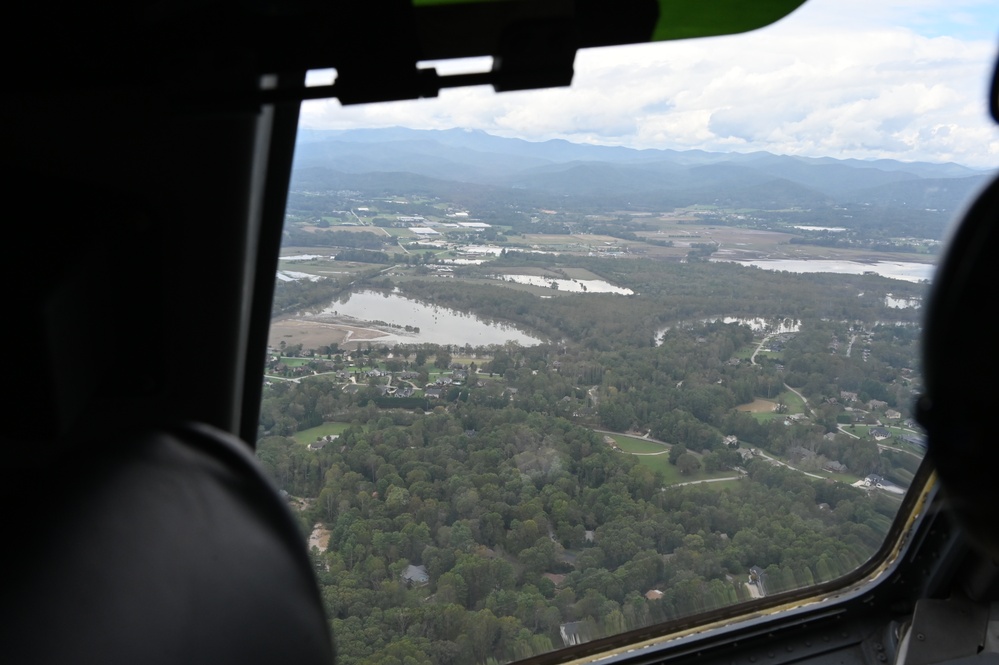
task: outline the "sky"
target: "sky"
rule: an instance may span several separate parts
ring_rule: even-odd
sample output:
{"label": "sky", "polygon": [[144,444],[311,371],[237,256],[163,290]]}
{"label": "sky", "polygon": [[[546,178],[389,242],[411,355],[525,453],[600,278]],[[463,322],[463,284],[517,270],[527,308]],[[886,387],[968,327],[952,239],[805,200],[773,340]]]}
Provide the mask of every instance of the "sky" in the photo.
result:
{"label": "sky", "polygon": [[801,8],[772,26],[743,35],[582,50],[577,53],[572,87],[497,94],[488,86],[441,91],[439,98],[343,107],[335,99],[305,103],[300,126],[316,130],[403,126],[421,129],[467,128],[534,141],[560,138],[575,142],[643,148],[698,149],[723,152],[767,151],[780,154],[868,159],[887,158],[909,161],[954,162],[977,168],[999,168],[999,127],[987,116],[987,91],[999,46],[999,2],[980,0],[808,0]]}

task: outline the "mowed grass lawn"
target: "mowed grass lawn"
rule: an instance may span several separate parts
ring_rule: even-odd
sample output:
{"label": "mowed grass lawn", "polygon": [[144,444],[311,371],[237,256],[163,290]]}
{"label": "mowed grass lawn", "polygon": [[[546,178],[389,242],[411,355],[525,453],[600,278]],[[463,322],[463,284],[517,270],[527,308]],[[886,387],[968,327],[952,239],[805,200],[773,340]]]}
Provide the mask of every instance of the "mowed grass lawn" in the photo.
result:
{"label": "mowed grass lawn", "polygon": [[795,393],[791,391],[786,391],[780,394],[788,408],[787,414],[797,414],[804,413],[805,405],[803,400]]}
{"label": "mowed grass lawn", "polygon": [[280,363],[290,367],[296,367],[305,366],[315,358],[283,357],[282,357],[279,360]]}
{"label": "mowed grass lawn", "polygon": [[[736,472],[729,470],[709,474],[700,469],[691,475],[683,475],[676,466],[669,464],[669,448],[661,444],[635,437],[618,434],[610,434],[609,436],[616,441],[618,445],[625,454],[641,453],[634,455],[639,463],[646,466],[654,471],[662,471],[665,486],[679,483],[712,478],[721,478],[735,476]],[[728,483],[709,483],[707,485],[725,485]],[[661,453],[663,454],[647,454],[647,453]]]}
{"label": "mowed grass lawn", "polygon": [[313,428],[296,432],[292,437],[297,441],[306,445],[316,441],[318,438],[330,435],[338,435],[350,427],[350,423],[338,422],[329,422]]}
{"label": "mowed grass lawn", "polygon": [[636,456],[637,461],[641,464],[648,467],[654,471],[660,471],[663,475],[664,485],[666,486],[691,480],[697,480],[702,478],[703,472],[700,470],[688,476],[682,475],[676,466],[669,464],[668,455],[661,455],[647,456]]}
{"label": "mowed grass lawn", "polygon": [[626,452],[631,453],[668,453],[669,448],[661,444],[639,438],[618,434],[611,434],[610,437],[615,440],[620,448]]}
{"label": "mowed grass lawn", "polygon": [[[738,475],[735,471],[728,470],[712,473],[706,473],[702,468],[690,475],[683,475],[676,466],[669,464],[668,455],[635,455],[639,463],[648,467],[655,471],[662,471],[665,486],[686,482],[716,478],[732,477]],[[707,487],[715,484],[721,485],[725,483],[706,483]]]}
{"label": "mowed grass lawn", "polygon": [[[915,434],[915,432],[898,426],[884,425],[865,425],[857,424],[855,425],[845,425],[844,428],[847,432],[863,438],[870,436],[870,429],[874,427],[887,430],[895,437]],[[878,442],[886,445],[899,446],[899,442],[888,440]]]}

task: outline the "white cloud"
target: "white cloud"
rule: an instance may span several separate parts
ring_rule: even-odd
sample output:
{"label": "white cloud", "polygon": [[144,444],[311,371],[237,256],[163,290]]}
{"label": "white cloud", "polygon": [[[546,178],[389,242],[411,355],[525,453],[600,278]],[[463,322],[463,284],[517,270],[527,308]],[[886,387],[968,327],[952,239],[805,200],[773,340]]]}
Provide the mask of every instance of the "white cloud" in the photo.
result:
{"label": "white cloud", "polygon": [[[302,126],[338,128],[400,125],[421,128],[469,127],[532,140],[555,138],[638,147],[747,151],[760,150],[801,155],[961,162],[972,166],[995,167],[999,149],[999,131],[985,115],[987,83],[995,57],[999,9],[974,0],[922,1],[812,0],[796,13],[764,31],[729,37],[589,50],[578,52],[572,88],[497,94],[487,87],[443,91],[439,99],[341,108],[337,102],[312,102],[304,106]],[[991,23],[991,39],[963,39],[960,26],[974,25],[979,34]],[[936,34],[945,27],[956,35]]]}

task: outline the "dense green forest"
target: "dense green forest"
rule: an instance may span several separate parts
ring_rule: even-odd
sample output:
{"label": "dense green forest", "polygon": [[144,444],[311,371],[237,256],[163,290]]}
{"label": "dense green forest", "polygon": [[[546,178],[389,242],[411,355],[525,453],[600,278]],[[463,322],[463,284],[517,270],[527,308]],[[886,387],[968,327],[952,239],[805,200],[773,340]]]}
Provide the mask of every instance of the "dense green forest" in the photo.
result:
{"label": "dense green forest", "polygon": [[[348,663],[501,663],[562,647],[568,639],[584,641],[749,599],[762,586],[770,594],[835,578],[855,568],[878,548],[900,503],[897,498],[834,480],[827,468],[857,479],[873,473],[906,487],[920,461],[913,454],[880,450],[873,439],[845,428],[877,424],[891,407],[908,414],[917,368],[918,310],[888,308],[884,296],[919,297],[926,287],[870,276],[792,275],[719,264],[564,258],[556,268],[583,268],[636,292],[635,296],[557,293],[549,297],[481,282],[490,269],[538,266],[533,256],[510,252],[486,268],[458,269],[460,279],[406,279],[394,283],[376,269],[343,282],[280,284],[275,309],[315,306],[359,288],[398,289],[409,297],[516,324],[551,341],[534,346],[364,345],[284,350],[302,358],[305,379],[267,382],[261,411],[259,457],[281,488],[291,493],[306,535],[318,524],[329,531],[329,548],[312,551],[342,662]],[[678,486],[653,466],[610,445],[598,429],[641,432],[666,444],[670,467],[684,477],[726,473],[739,480]],[[720,314],[794,320],[794,333],[773,337],[771,351],[751,362],[747,355],[762,339],[744,324],[716,321]],[[331,421],[350,425],[315,451],[293,435]],[[410,383],[417,392],[403,403],[384,396],[385,379],[375,369]],[[789,415],[758,417],[735,407],[767,399]],[[432,399],[421,390],[432,377],[459,375]],[[745,453],[751,448],[794,464],[794,470]],[[791,408],[783,402],[792,388],[807,400]],[[748,585],[750,569],[763,572],[760,585]],[[288,371],[276,357],[271,372]]]}
{"label": "dense green forest", "polygon": [[[316,452],[289,438],[272,436],[259,440],[258,454],[280,485],[295,496],[316,498],[302,514],[304,528],[318,521],[330,527],[329,550],[313,554],[341,658],[346,663],[479,663],[517,659],[561,646],[560,627],[569,624],[590,639],[751,598],[745,583],[750,567],[765,569],[768,594],[831,579],[856,567],[880,545],[898,503],[838,483],[816,481],[759,460],[749,463],[747,477],[720,491],[708,485],[662,489],[662,479],[629,456],[614,452],[595,433],[562,419],[509,406],[494,408],[461,402],[452,410],[437,409],[431,416],[353,412],[356,423],[332,444]],[[408,582],[401,577],[410,565],[423,565],[430,579],[426,585]],[[662,590],[661,598],[648,600],[649,590]]]}

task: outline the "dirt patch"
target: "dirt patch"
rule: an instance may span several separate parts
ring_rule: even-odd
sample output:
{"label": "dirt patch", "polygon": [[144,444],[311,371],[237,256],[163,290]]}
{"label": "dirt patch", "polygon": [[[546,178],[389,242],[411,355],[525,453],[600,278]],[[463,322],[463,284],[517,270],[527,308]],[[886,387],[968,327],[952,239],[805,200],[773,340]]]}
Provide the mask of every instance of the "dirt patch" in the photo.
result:
{"label": "dirt patch", "polygon": [[737,406],[735,410],[739,411],[755,413],[769,413],[774,412],[777,406],[777,403],[769,400],[757,399],[754,402]]}
{"label": "dirt patch", "polygon": [[372,341],[392,337],[389,333],[370,328],[366,328],[344,324],[303,319],[283,319],[271,323],[268,341],[271,348],[279,348],[282,341],[289,345],[302,344],[303,349],[312,349],[337,343],[342,347],[352,342]]}
{"label": "dirt patch", "polygon": [[331,532],[320,523],[316,523],[312,532],[309,538],[309,547],[310,551],[314,547],[318,548],[320,552],[325,552],[328,548]]}

